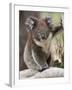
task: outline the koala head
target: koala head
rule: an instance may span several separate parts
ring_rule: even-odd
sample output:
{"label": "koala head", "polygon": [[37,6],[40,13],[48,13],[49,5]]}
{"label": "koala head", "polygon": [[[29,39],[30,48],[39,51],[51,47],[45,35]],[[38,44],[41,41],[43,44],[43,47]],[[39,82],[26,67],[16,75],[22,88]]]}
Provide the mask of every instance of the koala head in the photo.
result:
{"label": "koala head", "polygon": [[34,17],[31,17],[27,18],[27,19],[25,23],[26,24],[26,28],[27,32],[31,33],[32,34],[32,38],[36,44],[40,46],[44,45],[44,47],[47,41],[48,37],[51,37],[51,33],[50,35],[52,28],[52,21],[51,17],[47,17],[44,19],[39,19]]}

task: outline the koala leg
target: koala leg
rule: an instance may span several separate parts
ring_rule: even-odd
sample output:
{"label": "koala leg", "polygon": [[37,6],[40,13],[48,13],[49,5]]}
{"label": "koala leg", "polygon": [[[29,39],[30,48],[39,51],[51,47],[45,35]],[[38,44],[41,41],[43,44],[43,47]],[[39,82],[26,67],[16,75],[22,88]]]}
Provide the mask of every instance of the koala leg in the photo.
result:
{"label": "koala leg", "polygon": [[38,52],[34,52],[37,50],[34,51],[34,48],[32,51],[32,56],[36,64],[40,67],[39,71],[42,71],[48,68],[48,65],[46,59],[47,61],[47,57],[46,54],[43,52],[42,51],[40,48],[36,51]]}

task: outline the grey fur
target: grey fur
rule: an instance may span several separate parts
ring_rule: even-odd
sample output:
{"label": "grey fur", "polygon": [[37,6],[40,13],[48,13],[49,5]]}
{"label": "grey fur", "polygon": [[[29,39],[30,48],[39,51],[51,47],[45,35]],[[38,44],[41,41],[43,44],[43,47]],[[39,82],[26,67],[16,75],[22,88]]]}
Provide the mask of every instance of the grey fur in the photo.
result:
{"label": "grey fur", "polygon": [[[52,27],[51,29],[52,25],[50,24],[49,25],[51,26],[49,27],[45,27],[44,29],[43,25],[40,29],[42,30],[38,31],[38,28],[34,29],[34,25],[37,21],[38,22],[36,18],[28,18],[26,23],[28,31],[32,31],[36,30],[36,31],[35,35],[33,31],[32,33],[29,32],[31,35],[28,39],[26,43],[26,45],[24,51],[24,61],[28,68],[31,69],[38,70],[42,70],[48,68],[49,66],[47,63],[47,59],[51,53],[51,59],[52,57],[50,65],[53,66],[53,61],[55,61],[55,58],[54,58],[56,50],[52,47],[55,47],[57,43],[58,45],[59,43],[58,44],[55,38],[56,34],[55,36],[56,32],[61,31],[61,27],[63,26],[60,26],[55,28],[56,30],[57,31],[53,30],[53,31],[52,33]],[[43,40],[42,38],[43,34],[42,36],[42,32],[44,34],[46,38],[45,38]],[[41,40],[37,40],[38,37],[41,37],[39,39]],[[52,20],[49,18],[48,18],[47,20]],[[46,36],[46,32],[48,34],[47,37]],[[52,23],[50,21],[49,21],[49,23]],[[37,35],[38,33],[39,35],[40,36]],[[58,47],[57,47],[57,48],[61,49]],[[56,56],[58,56],[57,53]],[[54,29],[54,26],[53,28]]]}

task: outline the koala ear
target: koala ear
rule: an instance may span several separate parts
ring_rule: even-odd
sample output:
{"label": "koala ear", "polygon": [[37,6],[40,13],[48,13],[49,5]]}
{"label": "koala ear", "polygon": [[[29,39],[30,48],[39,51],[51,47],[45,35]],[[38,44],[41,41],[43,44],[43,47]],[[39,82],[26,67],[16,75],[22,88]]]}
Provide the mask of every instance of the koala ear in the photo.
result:
{"label": "koala ear", "polygon": [[26,31],[28,31],[28,32],[33,30],[36,25],[37,21],[37,18],[33,17],[29,17],[29,19],[28,17],[25,23],[26,27]]}
{"label": "koala ear", "polygon": [[49,16],[45,18],[45,20],[48,26],[48,28],[52,29],[52,18],[53,17]]}

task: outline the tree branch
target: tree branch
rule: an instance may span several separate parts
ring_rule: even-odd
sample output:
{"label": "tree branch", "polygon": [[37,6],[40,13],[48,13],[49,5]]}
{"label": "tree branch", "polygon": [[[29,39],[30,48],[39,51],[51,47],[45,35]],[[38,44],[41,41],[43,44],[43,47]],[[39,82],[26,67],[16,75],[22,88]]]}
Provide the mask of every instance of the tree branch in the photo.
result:
{"label": "tree branch", "polygon": [[45,70],[41,72],[36,71],[31,69],[27,69],[27,70],[20,71],[20,79],[27,78],[50,78],[59,77],[63,77],[64,75],[64,69],[55,67],[50,67],[50,68]]}

